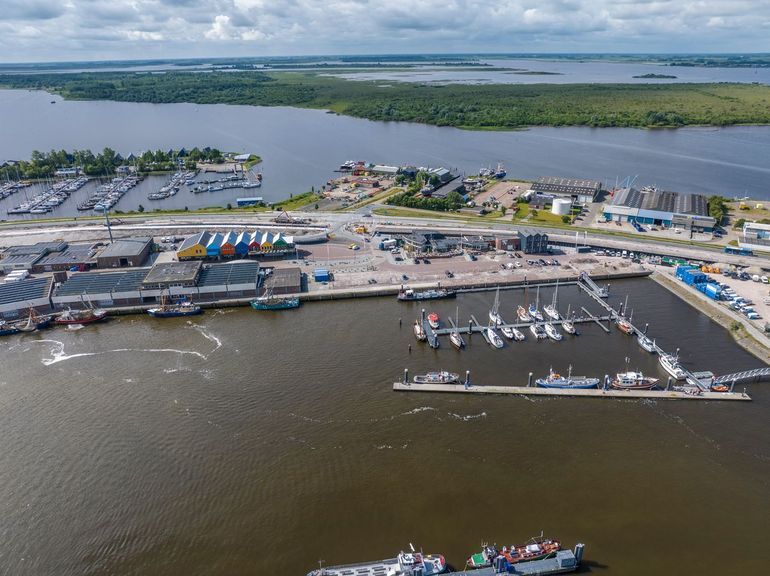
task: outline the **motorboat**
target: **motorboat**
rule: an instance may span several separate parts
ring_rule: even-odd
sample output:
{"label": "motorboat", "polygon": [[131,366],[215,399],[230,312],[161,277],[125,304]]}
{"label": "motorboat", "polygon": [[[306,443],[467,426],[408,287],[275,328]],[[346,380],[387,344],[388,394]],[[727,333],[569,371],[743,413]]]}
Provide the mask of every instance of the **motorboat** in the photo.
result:
{"label": "motorboat", "polygon": [[430,372],[424,375],[415,375],[413,379],[414,383],[419,384],[445,384],[459,382],[459,376],[458,374],[445,371],[440,371],[438,372]]}
{"label": "motorboat", "polygon": [[568,374],[566,377],[554,372],[551,368],[547,377],[538,379],[535,381],[538,386],[546,388],[584,389],[596,388],[600,382],[600,378],[580,376],[571,376],[571,365]]}
{"label": "motorboat", "polygon": [[534,323],[530,325],[530,330],[534,337],[539,340],[548,338],[548,336],[541,324]]}
{"label": "motorboat", "polygon": [[640,372],[628,371],[626,372],[616,374],[616,378],[612,380],[611,384],[612,388],[622,390],[641,390],[653,388],[659,379],[645,376]]}
{"label": "motorboat", "polygon": [[655,343],[652,339],[651,341],[645,334],[639,334],[637,340],[640,347],[646,351],[654,354],[658,351]]}
{"label": "motorboat", "polygon": [[428,322],[430,327],[434,329],[438,329],[440,324],[440,319],[437,313],[431,313],[427,315]]}
{"label": "motorboat", "polygon": [[523,332],[516,328],[512,328],[513,335],[513,339],[516,341],[524,341],[526,338],[524,333]]}
{"label": "motorboat", "polygon": [[679,363],[678,356],[669,354],[659,354],[659,362],[666,372],[670,374],[675,380],[685,380],[687,373]]}

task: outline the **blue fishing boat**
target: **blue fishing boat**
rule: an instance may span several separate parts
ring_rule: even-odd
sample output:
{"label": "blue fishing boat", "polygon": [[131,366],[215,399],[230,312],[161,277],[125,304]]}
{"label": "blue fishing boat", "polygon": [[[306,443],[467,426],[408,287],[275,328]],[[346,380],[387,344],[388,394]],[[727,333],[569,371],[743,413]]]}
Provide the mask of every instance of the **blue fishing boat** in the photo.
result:
{"label": "blue fishing boat", "polygon": [[601,380],[598,378],[579,376],[571,376],[571,365],[567,377],[564,377],[550,369],[548,377],[537,379],[536,383],[539,387],[548,388],[575,389],[589,389],[596,388]]}
{"label": "blue fishing boat", "polygon": [[18,332],[18,328],[17,327],[3,320],[0,320],[0,336],[5,336],[14,334]]}

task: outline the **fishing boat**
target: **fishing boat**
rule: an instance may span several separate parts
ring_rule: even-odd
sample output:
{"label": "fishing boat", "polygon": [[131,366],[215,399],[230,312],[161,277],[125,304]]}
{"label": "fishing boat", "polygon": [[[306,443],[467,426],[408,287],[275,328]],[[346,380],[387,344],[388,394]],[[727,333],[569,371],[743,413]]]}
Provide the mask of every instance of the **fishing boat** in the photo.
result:
{"label": "fishing boat", "polygon": [[547,334],[541,325],[536,323],[530,324],[530,330],[534,337],[538,340],[546,339],[548,336]]}
{"label": "fishing boat", "polygon": [[526,338],[524,333],[523,332],[516,328],[512,328],[513,335],[513,339],[516,341],[524,341]]}
{"label": "fishing boat", "polygon": [[493,176],[498,179],[502,179],[506,176],[507,172],[506,171],[501,163],[498,163],[496,170],[494,172]]}
{"label": "fishing boat", "polygon": [[654,354],[658,351],[654,341],[650,340],[647,336],[643,334],[639,334],[637,340],[640,347],[646,351]]}
{"label": "fishing boat", "polygon": [[414,334],[418,341],[427,341],[427,336],[422,326],[422,324],[419,320],[415,320],[413,330],[414,328]]}
{"label": "fishing boat", "polygon": [[440,324],[440,320],[438,314],[434,313],[430,313],[427,317],[430,327],[434,329],[438,329]]}
{"label": "fishing boat", "polygon": [[81,310],[73,310],[68,308],[68,309],[61,313],[54,319],[54,323],[58,325],[86,325],[104,320],[107,316],[107,310],[88,308]]}
{"label": "fishing boat", "polygon": [[484,328],[482,332],[483,336],[488,343],[492,346],[499,349],[503,347],[504,345],[503,341],[492,326]]}
{"label": "fishing boat", "polygon": [[481,552],[474,554],[467,559],[466,566],[471,569],[490,567],[497,556],[503,556],[509,564],[540,560],[554,556],[561,549],[561,545],[559,541],[540,537],[531,539],[527,544],[504,546],[498,550],[496,546],[484,545]]}
{"label": "fishing boat", "polygon": [[628,371],[626,372],[616,374],[616,378],[612,380],[611,384],[612,388],[620,390],[641,390],[653,388],[659,379],[645,376],[640,372]]}
{"label": "fishing boat", "polygon": [[519,305],[517,308],[517,315],[520,321],[525,322],[531,322],[532,318],[527,311],[523,306]]}
{"label": "fishing boat", "polygon": [[0,320],[0,336],[6,336],[18,333],[18,329],[15,325],[3,320]]}
{"label": "fishing boat", "polygon": [[562,335],[551,322],[545,324],[545,331],[548,337],[555,341],[559,341],[563,339]]}
{"label": "fishing boat", "polygon": [[678,359],[678,355],[664,354],[659,354],[659,362],[666,372],[670,374],[675,380],[682,380],[686,378],[687,374],[680,364]]}
{"label": "fishing boat", "polygon": [[456,310],[454,329],[450,333],[450,341],[457,349],[461,349],[465,347],[465,343],[462,337],[459,332],[459,306]]}
{"label": "fishing boat", "polygon": [[299,297],[283,297],[275,296],[273,292],[273,286],[271,285],[265,288],[265,293],[261,296],[251,300],[250,304],[253,309],[258,310],[278,310],[299,308],[300,302]]}
{"label": "fishing boat", "polygon": [[432,555],[415,552],[406,553],[402,551],[396,558],[351,564],[326,567],[313,570],[306,575],[309,576],[357,576],[431,576],[442,573],[448,568],[444,556],[439,554]]}
{"label": "fishing boat", "polygon": [[600,382],[599,378],[580,376],[572,376],[571,371],[572,367],[570,365],[567,377],[562,376],[558,373],[554,373],[552,369],[549,370],[549,375],[544,378],[537,379],[536,384],[541,387],[548,388],[583,389],[587,389],[596,388]]}
{"label": "fishing boat", "polygon": [[493,326],[498,326],[504,323],[499,313],[499,287],[497,287],[495,299],[493,306],[489,311],[489,319]]}
{"label": "fishing boat", "polygon": [[543,310],[547,316],[554,320],[560,320],[561,317],[559,313],[557,308],[558,288],[558,279],[557,283],[552,300],[552,302],[548,305],[544,306]]}
{"label": "fishing boat", "polygon": [[459,382],[459,376],[458,374],[445,371],[440,371],[438,372],[430,372],[424,375],[415,375],[413,379],[414,383],[419,384],[445,384]]}
{"label": "fishing boat", "polygon": [[158,307],[148,309],[147,312],[150,316],[158,318],[164,318],[188,316],[197,315],[203,312],[202,308],[188,300],[184,300],[170,305],[162,300],[161,305]]}
{"label": "fishing boat", "polygon": [[16,329],[20,332],[32,332],[43,329],[49,326],[52,320],[51,316],[39,316],[34,309],[30,308],[27,320],[25,321],[20,321],[15,324]]}

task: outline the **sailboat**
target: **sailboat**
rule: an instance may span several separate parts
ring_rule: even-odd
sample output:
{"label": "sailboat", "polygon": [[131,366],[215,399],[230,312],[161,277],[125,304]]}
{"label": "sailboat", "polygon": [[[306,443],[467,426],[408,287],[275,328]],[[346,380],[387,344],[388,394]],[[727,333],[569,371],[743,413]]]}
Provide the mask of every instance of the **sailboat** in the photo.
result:
{"label": "sailboat", "polygon": [[32,332],[47,327],[51,322],[51,316],[46,316],[44,317],[37,314],[33,308],[30,308],[27,320],[26,322],[20,321],[16,323],[16,329],[21,332]]}
{"label": "sailboat", "polygon": [[503,341],[494,329],[494,327],[490,325],[483,330],[482,334],[486,341],[492,346],[499,349],[503,347],[504,345]]}
{"label": "sailboat", "polygon": [[558,341],[562,340],[563,336],[556,328],[552,323],[549,322],[545,324],[545,331],[548,337],[554,341]]}
{"label": "sailboat", "polygon": [[150,316],[158,318],[164,318],[188,316],[201,314],[203,310],[200,306],[193,304],[191,300],[182,299],[176,303],[169,303],[165,294],[161,294],[160,306],[148,309],[147,312]]}
{"label": "sailboat", "polygon": [[465,343],[462,337],[459,332],[459,306],[456,310],[455,323],[455,327],[450,333],[450,341],[458,350],[465,347]]}
{"label": "sailboat", "polygon": [[536,303],[529,305],[528,312],[531,317],[536,320],[542,322],[544,318],[542,314],[539,309],[539,285],[536,294]]}
{"label": "sailboat", "polygon": [[265,293],[261,296],[256,298],[250,302],[251,307],[256,310],[274,310],[293,309],[299,307],[300,301],[298,297],[282,297],[274,296],[273,291],[273,282],[265,288]]}
{"label": "sailboat", "polygon": [[553,296],[551,304],[545,306],[543,310],[547,316],[554,320],[558,320],[561,318],[557,308],[558,288],[558,279],[556,286]]}
{"label": "sailboat", "polygon": [[562,327],[567,334],[576,335],[577,331],[574,324],[572,315],[570,313],[570,307],[568,306],[567,316],[562,323]]}
{"label": "sailboat", "polygon": [[498,285],[496,292],[495,300],[492,309],[489,310],[489,320],[494,326],[498,326],[504,323],[499,313],[499,287]]}
{"label": "sailboat", "polygon": [[626,319],[625,315],[624,315],[627,309],[628,301],[628,294],[626,297],[623,309],[623,315],[618,315],[616,321],[618,328],[623,332],[630,335],[633,335],[634,331],[633,325],[631,324],[630,319]]}

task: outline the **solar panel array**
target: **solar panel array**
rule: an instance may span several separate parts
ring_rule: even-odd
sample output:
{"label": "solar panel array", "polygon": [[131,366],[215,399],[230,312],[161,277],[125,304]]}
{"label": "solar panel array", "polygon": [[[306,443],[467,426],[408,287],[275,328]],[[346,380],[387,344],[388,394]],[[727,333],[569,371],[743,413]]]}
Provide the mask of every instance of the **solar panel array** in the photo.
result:
{"label": "solar panel array", "polygon": [[0,284],[0,305],[18,302],[23,302],[26,300],[34,300],[47,297],[51,278],[34,278]]}
{"label": "solar panel array", "polygon": [[137,291],[141,288],[142,282],[148,271],[146,268],[116,272],[89,272],[74,274],[56,290],[56,296],[62,296],[88,294],[95,294],[115,292]]}
{"label": "solar panel array", "polygon": [[204,267],[200,275],[198,282],[198,287],[206,287],[231,284],[255,284],[259,271],[259,264],[256,262],[238,262],[234,263],[214,264]]}

